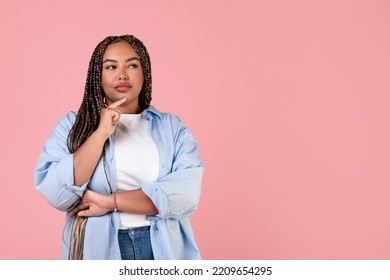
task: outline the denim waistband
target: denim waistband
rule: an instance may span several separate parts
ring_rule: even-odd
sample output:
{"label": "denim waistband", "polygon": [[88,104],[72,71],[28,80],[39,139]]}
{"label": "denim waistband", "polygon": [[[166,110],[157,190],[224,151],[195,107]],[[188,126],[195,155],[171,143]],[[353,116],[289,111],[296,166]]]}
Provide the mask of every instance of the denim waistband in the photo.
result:
{"label": "denim waistband", "polygon": [[141,227],[137,227],[126,229],[119,229],[118,234],[119,235],[129,235],[134,238],[139,237],[150,235],[150,226],[143,226]]}

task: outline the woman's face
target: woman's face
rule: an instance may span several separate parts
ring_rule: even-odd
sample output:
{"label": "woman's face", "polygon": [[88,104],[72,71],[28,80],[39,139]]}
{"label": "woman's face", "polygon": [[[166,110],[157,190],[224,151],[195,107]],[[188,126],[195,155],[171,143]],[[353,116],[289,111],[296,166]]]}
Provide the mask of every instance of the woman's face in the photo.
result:
{"label": "woman's face", "polygon": [[119,106],[118,109],[123,113],[140,113],[138,102],[139,95],[143,85],[144,77],[139,57],[132,46],[128,43],[124,41],[122,41],[112,44],[107,47],[103,57],[102,74],[102,85],[105,95],[106,105],[108,106],[112,103],[126,97],[126,102]]}

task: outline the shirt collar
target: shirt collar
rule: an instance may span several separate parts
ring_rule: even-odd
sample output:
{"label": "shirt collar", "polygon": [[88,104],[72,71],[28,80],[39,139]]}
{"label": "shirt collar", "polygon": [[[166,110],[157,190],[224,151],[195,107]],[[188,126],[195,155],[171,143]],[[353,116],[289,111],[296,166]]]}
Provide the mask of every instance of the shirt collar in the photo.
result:
{"label": "shirt collar", "polygon": [[159,117],[161,120],[162,116],[162,113],[155,108],[154,106],[150,105],[149,107],[142,112],[142,116],[147,119],[152,120],[155,115]]}

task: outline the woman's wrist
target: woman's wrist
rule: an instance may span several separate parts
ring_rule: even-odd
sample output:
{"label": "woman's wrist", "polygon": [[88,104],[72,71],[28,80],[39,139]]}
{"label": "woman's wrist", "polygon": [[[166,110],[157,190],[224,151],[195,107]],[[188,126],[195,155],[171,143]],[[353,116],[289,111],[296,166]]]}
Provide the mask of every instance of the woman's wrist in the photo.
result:
{"label": "woman's wrist", "polygon": [[98,127],[93,133],[94,134],[98,137],[98,138],[103,140],[103,144],[110,136],[110,133]]}
{"label": "woman's wrist", "polygon": [[108,196],[108,201],[107,206],[108,204],[108,209],[110,209],[110,211],[118,212],[117,211],[117,196],[116,198],[117,193],[115,192],[109,195]]}

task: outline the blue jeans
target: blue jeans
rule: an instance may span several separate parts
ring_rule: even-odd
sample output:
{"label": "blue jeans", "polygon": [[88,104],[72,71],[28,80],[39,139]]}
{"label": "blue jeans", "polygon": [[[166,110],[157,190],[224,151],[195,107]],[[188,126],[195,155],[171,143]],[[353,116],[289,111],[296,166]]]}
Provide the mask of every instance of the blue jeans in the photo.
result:
{"label": "blue jeans", "polygon": [[145,227],[140,227],[123,230],[120,229],[118,232],[118,236],[119,244],[121,255],[122,260],[153,260],[154,258],[150,238],[150,226],[143,226]]}

